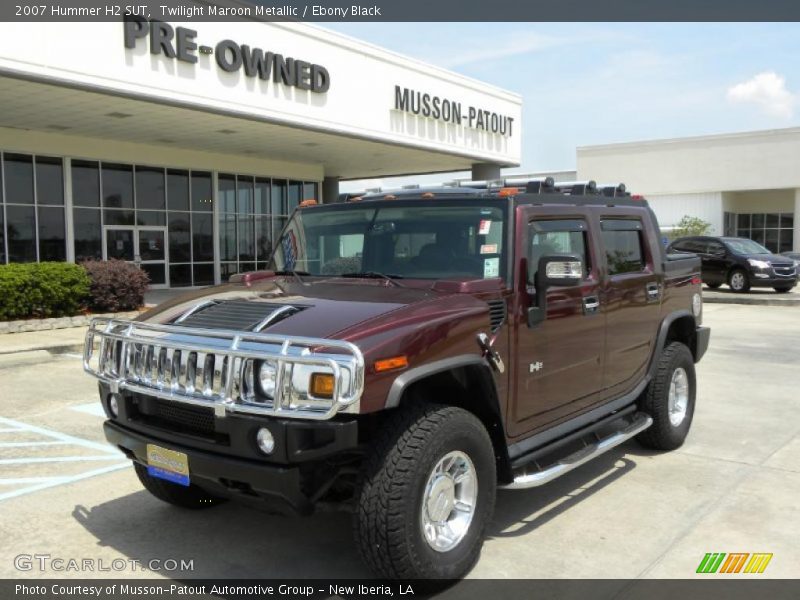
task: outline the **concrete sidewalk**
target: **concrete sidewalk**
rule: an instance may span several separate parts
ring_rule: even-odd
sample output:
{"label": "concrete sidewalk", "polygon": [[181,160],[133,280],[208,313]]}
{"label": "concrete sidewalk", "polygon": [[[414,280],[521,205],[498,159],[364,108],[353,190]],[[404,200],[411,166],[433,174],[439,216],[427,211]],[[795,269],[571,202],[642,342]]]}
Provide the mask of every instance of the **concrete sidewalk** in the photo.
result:
{"label": "concrete sidewalk", "polygon": [[800,306],[800,286],[796,287],[791,291],[787,293],[778,293],[770,288],[754,288],[746,293],[736,293],[730,290],[726,285],[714,290],[704,286],[702,291],[704,303],[751,305],[784,306]]}
{"label": "concrete sidewalk", "polygon": [[38,331],[30,332],[7,334],[0,336],[0,356],[24,352],[43,351],[54,353],[81,352],[87,327],[72,327],[70,328]]}

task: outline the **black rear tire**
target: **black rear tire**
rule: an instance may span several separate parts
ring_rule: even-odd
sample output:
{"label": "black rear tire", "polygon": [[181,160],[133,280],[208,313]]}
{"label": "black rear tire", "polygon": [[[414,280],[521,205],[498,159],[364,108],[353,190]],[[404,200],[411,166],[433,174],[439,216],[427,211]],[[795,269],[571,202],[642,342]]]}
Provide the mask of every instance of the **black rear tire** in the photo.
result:
{"label": "black rear tire", "polygon": [[[411,405],[395,411],[368,453],[363,467],[354,516],[354,532],[361,557],[371,570],[380,577],[394,579],[459,579],[469,572],[477,560],[482,546],[486,527],[494,511],[496,487],[495,455],[492,443],[484,425],[472,414],[460,408],[440,405]],[[434,468],[443,458],[454,451],[463,453],[471,460],[477,482],[476,500],[471,521],[457,544],[447,551],[434,550],[423,534],[423,499]]]}
{"label": "black rear tire", "polygon": [[[653,424],[637,436],[637,441],[646,447],[658,450],[673,450],[681,446],[687,437],[693,417],[696,397],[696,380],[693,356],[688,347],[678,342],[672,342],[665,347],[659,358],[655,375],[639,402],[639,409],[653,418]],[[688,386],[688,395],[684,417],[677,423],[670,419],[670,392],[677,370],[682,370],[685,375]]]}
{"label": "black rear tire", "polygon": [[774,287],[775,292],[780,293],[786,293],[790,292],[793,288],[794,286],[778,286]]}
{"label": "black rear tire", "polygon": [[153,477],[147,473],[147,467],[134,461],[135,472],[145,489],[158,499],[178,507],[196,510],[209,508],[226,501],[226,499],[215,496],[193,484],[183,486]]}
{"label": "black rear tire", "polygon": [[728,275],[728,285],[733,292],[740,293],[744,293],[749,291],[751,286],[748,273],[742,269],[735,269]]}
{"label": "black rear tire", "polygon": [[714,290],[719,288],[723,284],[719,283],[706,283],[705,285],[710,289]]}

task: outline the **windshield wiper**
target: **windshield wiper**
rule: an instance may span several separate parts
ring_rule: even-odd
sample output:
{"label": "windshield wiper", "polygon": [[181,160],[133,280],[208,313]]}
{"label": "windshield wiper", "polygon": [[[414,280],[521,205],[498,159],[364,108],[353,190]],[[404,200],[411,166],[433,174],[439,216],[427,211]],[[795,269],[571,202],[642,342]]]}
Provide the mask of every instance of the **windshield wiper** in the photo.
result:
{"label": "windshield wiper", "polygon": [[403,278],[401,275],[393,274],[386,274],[375,271],[365,271],[363,272],[358,272],[344,273],[340,274],[341,277],[364,278],[380,279],[381,278],[386,280],[398,287],[406,287],[395,280]]}
{"label": "windshield wiper", "polygon": [[306,285],[306,282],[300,276],[308,276],[311,274],[305,271],[289,270],[278,270],[274,272],[277,275],[283,275],[281,276],[291,275],[302,285]]}

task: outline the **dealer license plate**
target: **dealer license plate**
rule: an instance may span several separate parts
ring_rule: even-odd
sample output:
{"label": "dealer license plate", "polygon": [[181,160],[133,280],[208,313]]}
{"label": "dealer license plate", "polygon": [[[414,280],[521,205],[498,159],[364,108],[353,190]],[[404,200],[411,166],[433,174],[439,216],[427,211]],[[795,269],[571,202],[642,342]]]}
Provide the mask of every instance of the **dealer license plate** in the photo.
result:
{"label": "dealer license plate", "polygon": [[184,486],[189,486],[190,482],[188,462],[188,456],[184,453],[171,450],[152,444],[147,444],[147,470],[149,475]]}

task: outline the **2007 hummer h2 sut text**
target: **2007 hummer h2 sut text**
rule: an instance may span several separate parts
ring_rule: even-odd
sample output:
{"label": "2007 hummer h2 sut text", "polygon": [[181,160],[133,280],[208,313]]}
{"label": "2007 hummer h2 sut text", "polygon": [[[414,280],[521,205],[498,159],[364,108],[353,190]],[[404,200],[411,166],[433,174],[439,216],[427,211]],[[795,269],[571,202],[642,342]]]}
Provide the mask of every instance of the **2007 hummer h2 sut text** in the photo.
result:
{"label": "2007 hummer h2 sut text", "polygon": [[402,578],[461,578],[476,562],[494,506],[496,489],[540,486],[634,436],[647,447],[669,451],[684,443],[695,408],[695,369],[709,342],[709,330],[701,326],[700,263],[694,255],[664,255],[655,217],[645,201],[627,193],[623,186],[596,186],[593,182],[561,184],[545,179],[366,194],[341,203],[297,208],[276,244],[269,270],[236,275],[226,284],[190,293],[163,304],[134,321],[95,319],[87,335],[83,368],[99,379],[107,439],[131,458],[143,486],[159,499],[185,508],[205,508],[231,497],[261,502],[307,514],[319,503],[336,503],[352,508],[355,534],[362,558],[380,576]]}

